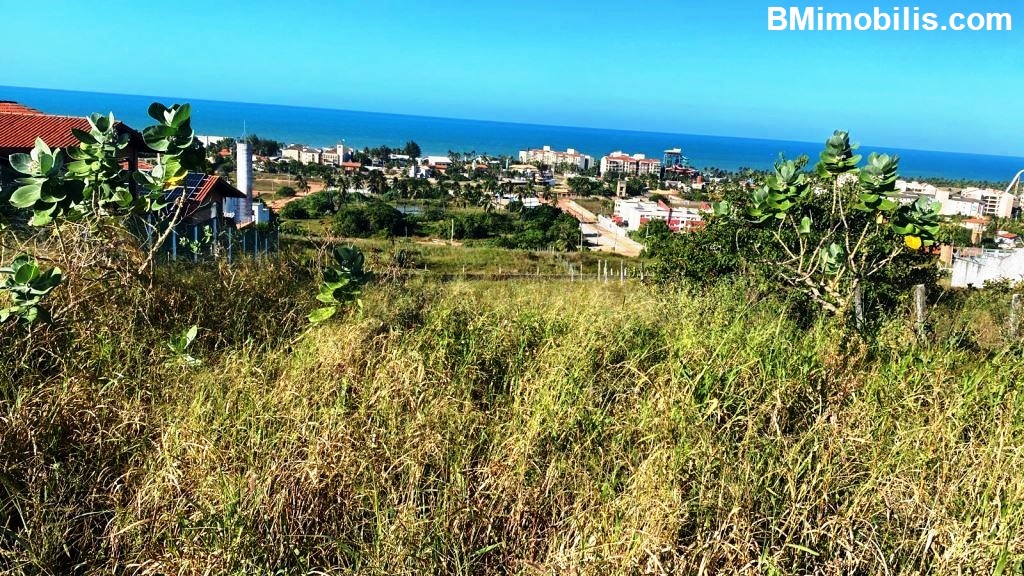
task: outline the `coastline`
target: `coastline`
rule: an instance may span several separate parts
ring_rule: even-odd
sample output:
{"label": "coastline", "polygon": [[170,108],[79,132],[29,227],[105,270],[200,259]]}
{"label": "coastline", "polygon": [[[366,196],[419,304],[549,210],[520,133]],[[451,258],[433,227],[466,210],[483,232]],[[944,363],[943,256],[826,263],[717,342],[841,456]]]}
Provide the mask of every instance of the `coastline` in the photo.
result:
{"label": "coastline", "polygon": [[[287,142],[327,147],[341,141],[356,148],[384,145],[398,147],[413,139],[429,154],[445,154],[450,150],[514,156],[520,149],[550,145],[556,149],[574,148],[596,157],[621,148],[658,158],[666,148],[681,147],[695,167],[734,170],[742,168],[768,169],[781,153],[790,159],[806,153],[814,160],[822,144],[813,142],[627,130],[512,123],[490,120],[473,120],[263,104],[191,99],[196,111],[195,126],[198,133],[231,136],[245,132]],[[1016,171],[1024,167],[1024,157],[921,150],[864,144],[860,151],[900,154],[904,175],[909,178],[940,178],[953,180],[1008,181]],[[131,125],[146,125],[145,108],[156,97],[0,86],[0,99],[17,100],[52,113],[78,115],[110,110]],[[822,133],[822,141],[831,133],[831,129]]]}

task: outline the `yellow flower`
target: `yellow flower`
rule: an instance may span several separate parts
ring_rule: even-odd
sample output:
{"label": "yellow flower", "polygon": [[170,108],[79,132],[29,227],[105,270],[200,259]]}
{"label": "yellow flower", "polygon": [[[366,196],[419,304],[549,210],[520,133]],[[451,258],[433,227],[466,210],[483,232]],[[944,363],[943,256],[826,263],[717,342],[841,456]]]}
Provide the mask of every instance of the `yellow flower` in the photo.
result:
{"label": "yellow flower", "polygon": [[905,245],[913,250],[918,250],[922,247],[923,243],[921,238],[916,236],[905,236]]}

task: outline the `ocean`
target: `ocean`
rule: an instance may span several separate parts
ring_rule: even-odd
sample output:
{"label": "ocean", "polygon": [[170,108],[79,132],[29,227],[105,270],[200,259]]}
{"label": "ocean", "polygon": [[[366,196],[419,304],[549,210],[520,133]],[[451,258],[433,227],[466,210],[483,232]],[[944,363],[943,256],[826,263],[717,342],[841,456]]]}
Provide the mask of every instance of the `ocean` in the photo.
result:
{"label": "ocean", "polygon": [[[414,139],[426,154],[444,154],[451,151],[514,155],[521,149],[549,145],[557,149],[573,148],[597,158],[616,150],[660,158],[666,149],[679,147],[697,168],[713,167],[732,170],[744,167],[768,169],[781,153],[790,159],[806,153],[814,162],[823,144],[790,141],[525,124],[300,107],[191,99],[194,128],[199,135],[239,136],[244,132],[291,143],[325,147],[342,141],[357,148],[385,145],[399,147]],[[74,115],[113,111],[118,118],[139,129],[151,123],[145,111],[152,101],[175,102],[169,98],[0,86],[0,100],[13,100],[48,113]],[[1008,182],[1024,165],[1024,158],[902,149],[863,145],[861,152],[897,153],[901,156],[901,172],[905,177],[963,179]]]}

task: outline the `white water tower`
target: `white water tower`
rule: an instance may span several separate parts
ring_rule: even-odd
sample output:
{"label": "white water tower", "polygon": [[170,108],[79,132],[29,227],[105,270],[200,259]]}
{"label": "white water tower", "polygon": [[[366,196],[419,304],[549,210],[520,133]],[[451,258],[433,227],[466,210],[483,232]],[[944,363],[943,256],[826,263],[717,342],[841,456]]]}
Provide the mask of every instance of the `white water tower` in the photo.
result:
{"label": "white water tower", "polygon": [[252,221],[253,217],[252,201],[253,197],[252,174],[252,157],[249,148],[249,144],[241,139],[237,144],[236,155],[237,175],[236,188],[245,194],[245,198],[237,199],[235,203],[235,222],[239,225]]}

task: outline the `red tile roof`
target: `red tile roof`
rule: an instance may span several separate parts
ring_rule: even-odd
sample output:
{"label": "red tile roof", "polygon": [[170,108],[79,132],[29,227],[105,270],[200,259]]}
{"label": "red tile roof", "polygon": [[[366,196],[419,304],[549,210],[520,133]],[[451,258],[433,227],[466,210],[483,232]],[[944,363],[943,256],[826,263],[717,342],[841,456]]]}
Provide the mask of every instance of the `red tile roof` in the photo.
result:
{"label": "red tile roof", "polygon": [[218,190],[222,197],[244,198],[245,194],[218,176],[200,173],[190,172],[186,176],[181,185],[164,193],[164,199],[169,200],[184,196],[185,200],[184,216],[189,217],[200,209],[211,193]]}
{"label": "red tile roof", "polygon": [[[36,138],[42,138],[44,142],[52,148],[66,148],[80,144],[71,132],[73,128],[88,132],[90,128],[88,119],[84,117],[46,114],[14,102],[0,100],[0,149],[6,152],[15,151],[28,151],[33,147]],[[141,134],[121,122],[116,122],[117,133],[122,135],[127,134],[132,145],[137,150],[157,153],[146,146]]]}
{"label": "red tile roof", "polygon": [[5,100],[0,100],[0,113],[38,114],[42,114],[40,111],[23,105],[13,101]]}
{"label": "red tile roof", "polygon": [[60,116],[47,115],[36,113],[0,113],[0,148],[11,149],[31,149],[37,137],[42,139],[48,146],[64,148],[75,145],[79,143],[71,132],[72,128],[88,131],[90,127],[88,120],[82,117]]}
{"label": "red tile roof", "polygon": [[[137,160],[137,170],[142,171],[149,171],[153,169],[153,165],[143,160]],[[120,166],[122,169],[127,171],[129,168],[129,164],[128,160],[123,160],[120,162]]]}

